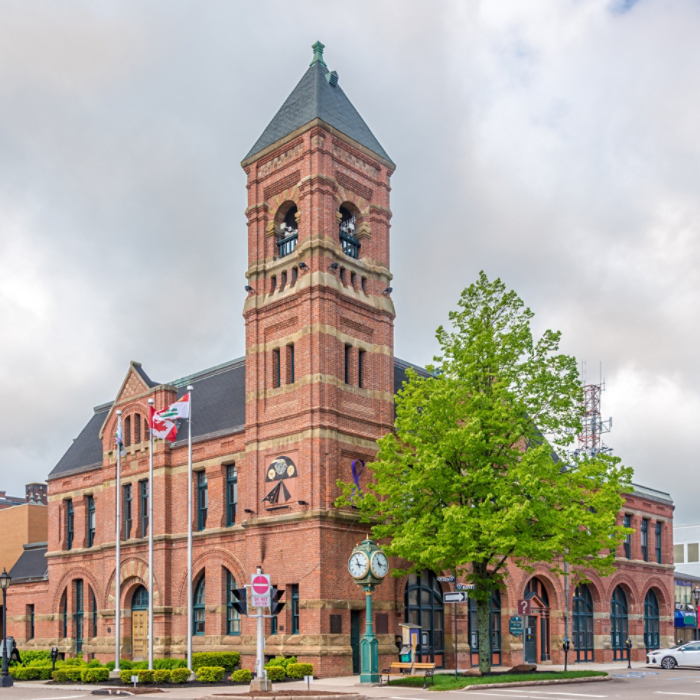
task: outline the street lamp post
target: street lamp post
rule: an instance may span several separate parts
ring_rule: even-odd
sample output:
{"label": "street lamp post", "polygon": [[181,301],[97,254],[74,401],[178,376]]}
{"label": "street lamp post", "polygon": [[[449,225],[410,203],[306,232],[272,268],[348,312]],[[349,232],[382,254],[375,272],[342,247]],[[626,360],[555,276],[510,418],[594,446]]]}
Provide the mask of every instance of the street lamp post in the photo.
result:
{"label": "street lamp post", "polygon": [[696,587],[692,592],[692,595],[695,602],[696,620],[696,633],[695,635],[697,639],[700,634],[698,630],[700,630],[700,616],[698,613],[698,604],[700,601],[700,588]]}
{"label": "street lamp post", "polygon": [[2,675],[0,679],[0,687],[9,687],[13,686],[13,679],[8,672],[8,658],[6,626],[7,611],[6,598],[6,592],[11,582],[11,578],[4,567],[3,571],[0,575],[0,588],[2,588],[3,602],[3,611],[2,630],[3,642],[2,665]]}

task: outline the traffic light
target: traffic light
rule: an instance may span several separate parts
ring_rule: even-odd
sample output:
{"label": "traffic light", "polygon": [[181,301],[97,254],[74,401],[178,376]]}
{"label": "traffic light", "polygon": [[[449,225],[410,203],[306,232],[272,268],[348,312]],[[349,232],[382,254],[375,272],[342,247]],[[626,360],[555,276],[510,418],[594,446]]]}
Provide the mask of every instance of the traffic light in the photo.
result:
{"label": "traffic light", "polygon": [[241,615],[247,615],[247,593],[245,588],[240,588],[236,589],[232,588],[231,591],[233,599],[232,604],[235,610]]}
{"label": "traffic light", "polygon": [[280,589],[279,590],[277,586],[273,586],[271,594],[271,608],[270,606],[271,615],[276,615],[285,607],[285,602],[281,602],[280,600],[284,595],[285,592],[284,589]]}

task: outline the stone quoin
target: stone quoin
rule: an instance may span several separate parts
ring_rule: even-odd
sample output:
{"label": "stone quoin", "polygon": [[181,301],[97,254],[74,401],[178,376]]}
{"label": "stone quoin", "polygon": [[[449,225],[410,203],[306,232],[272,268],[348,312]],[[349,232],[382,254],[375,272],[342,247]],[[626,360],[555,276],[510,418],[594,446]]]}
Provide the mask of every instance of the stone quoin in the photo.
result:
{"label": "stone quoin", "polygon": [[[394,307],[391,299],[390,232],[390,179],[396,167],[343,91],[337,74],[326,66],[321,43],[316,43],[311,65],[241,164],[247,176],[248,271],[241,285],[246,348],[245,357],[166,383],[153,381],[139,363],[132,362],[114,399],[97,407],[84,429],[49,475],[49,531],[45,567],[20,558],[8,596],[8,630],[22,649],[58,647],[62,654],[114,659],[115,614],[121,615],[121,657],[144,659],[148,595],[154,598],[154,657],[185,655],[187,622],[186,552],[187,428],[183,421],[176,442],[155,441],[153,494],[148,494],[148,399],[163,409],[193,385],[194,539],[194,651],[239,650],[244,668],[254,668],[256,620],[237,617],[229,590],[249,583],[258,565],[284,593],[285,607],[276,620],[265,620],[266,655],[295,655],[322,676],[359,673],[359,643],[364,631],[365,596],[348,574],[347,560],[354,547],[370,535],[352,510],[336,510],[337,480],[352,481],[352,461],[359,465],[376,455],[376,440],[393,428],[395,394],[411,364],[394,358]],[[632,659],[643,659],[646,646],[670,643],[673,633],[672,501],[667,494],[636,486],[620,514],[636,531],[618,553],[616,574],[569,592],[576,631],[569,660],[610,660],[621,656],[617,636],[633,639]],[[532,576],[510,565],[509,586],[492,603],[493,662],[511,666],[532,655],[537,663],[563,662],[564,582],[541,565]],[[400,622],[423,624],[421,653],[443,666],[454,666],[453,608],[442,603],[442,592],[456,589],[427,572],[405,579],[388,577],[374,594],[374,631],[379,641],[380,669],[396,658]],[[476,662],[476,614],[465,604],[458,606],[459,664],[465,668]],[[531,598],[532,615],[522,625],[529,639],[509,635],[509,622],[520,599]],[[122,458],[122,484],[116,485],[115,411],[122,410],[126,456]],[[115,489],[122,494],[122,570],[115,572]],[[148,591],[147,528],[154,532],[154,591]],[[146,518],[149,497],[153,497],[153,523]],[[121,581],[121,600],[115,600],[115,576]],[[360,484],[369,476],[358,467]]]}

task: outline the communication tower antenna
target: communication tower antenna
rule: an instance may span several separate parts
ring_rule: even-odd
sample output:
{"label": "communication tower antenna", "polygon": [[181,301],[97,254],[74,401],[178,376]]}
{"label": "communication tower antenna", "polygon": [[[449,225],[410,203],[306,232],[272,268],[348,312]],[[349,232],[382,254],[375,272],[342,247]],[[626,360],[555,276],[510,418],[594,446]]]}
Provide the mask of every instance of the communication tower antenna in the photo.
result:
{"label": "communication tower antenna", "polygon": [[583,392],[584,414],[582,421],[582,430],[578,437],[578,448],[574,452],[574,457],[586,455],[593,457],[599,454],[612,454],[612,449],[603,442],[602,435],[611,431],[612,417],[602,421],[601,414],[601,395],[605,388],[605,383],[602,377],[602,361],[599,366],[599,384],[586,384],[586,362],[582,360],[581,369]]}

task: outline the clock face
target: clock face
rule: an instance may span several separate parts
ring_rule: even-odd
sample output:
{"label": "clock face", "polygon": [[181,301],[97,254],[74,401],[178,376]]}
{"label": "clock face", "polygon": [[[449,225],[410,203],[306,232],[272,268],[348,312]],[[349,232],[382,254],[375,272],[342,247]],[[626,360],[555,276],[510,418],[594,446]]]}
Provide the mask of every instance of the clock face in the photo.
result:
{"label": "clock face", "polygon": [[363,551],[358,551],[353,554],[349,560],[348,567],[350,574],[357,579],[364,577],[367,573],[369,568],[369,563],[367,555]]}
{"label": "clock face", "polygon": [[383,552],[377,551],[372,555],[371,564],[372,572],[376,578],[384,578],[388,572],[388,562],[387,558]]}

